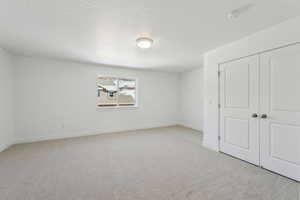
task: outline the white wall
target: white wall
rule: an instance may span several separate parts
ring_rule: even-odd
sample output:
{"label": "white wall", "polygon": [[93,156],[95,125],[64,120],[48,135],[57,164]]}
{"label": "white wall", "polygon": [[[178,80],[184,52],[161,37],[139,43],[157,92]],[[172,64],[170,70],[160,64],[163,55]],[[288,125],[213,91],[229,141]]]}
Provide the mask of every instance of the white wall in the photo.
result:
{"label": "white wall", "polygon": [[0,152],[13,143],[13,128],[14,124],[13,103],[14,100],[13,95],[13,67],[11,57],[8,53],[1,49],[0,50]]}
{"label": "white wall", "polygon": [[179,81],[180,90],[178,91],[180,106],[180,111],[179,115],[180,119],[180,124],[184,126],[189,127],[201,131],[203,130],[203,68],[181,73]]}
{"label": "white wall", "polygon": [[[27,57],[15,57],[16,85],[16,136],[16,143],[56,138],[60,138],[118,131],[173,125],[178,123],[178,105],[177,90],[179,77],[177,73],[156,72],[116,68],[98,65],[93,65],[47,59]],[[102,109],[96,107],[96,79],[99,74],[122,76],[137,77],[139,81],[139,109]]]}
{"label": "white wall", "polygon": [[219,129],[218,116],[218,67],[219,63],[265,51],[280,47],[289,44],[300,42],[300,17],[298,17],[259,32],[241,40],[235,42],[208,52],[204,56],[204,144],[205,146],[214,150],[218,150],[218,133]]}

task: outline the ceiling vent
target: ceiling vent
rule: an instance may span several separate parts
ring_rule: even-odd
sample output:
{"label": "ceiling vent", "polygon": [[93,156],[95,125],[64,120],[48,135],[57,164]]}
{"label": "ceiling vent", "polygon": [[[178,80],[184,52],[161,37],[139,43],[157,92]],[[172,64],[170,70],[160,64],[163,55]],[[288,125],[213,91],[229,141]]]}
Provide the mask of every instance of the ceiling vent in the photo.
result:
{"label": "ceiling vent", "polygon": [[251,3],[247,4],[235,9],[228,13],[228,17],[229,19],[233,19],[237,18],[241,15],[253,8],[255,6],[254,3]]}

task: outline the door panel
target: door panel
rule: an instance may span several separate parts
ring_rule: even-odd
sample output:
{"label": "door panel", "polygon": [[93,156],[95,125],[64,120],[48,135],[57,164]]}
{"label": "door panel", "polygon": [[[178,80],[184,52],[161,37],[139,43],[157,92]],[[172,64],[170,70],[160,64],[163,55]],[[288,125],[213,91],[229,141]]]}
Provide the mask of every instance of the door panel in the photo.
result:
{"label": "door panel", "polygon": [[267,114],[267,119],[261,119],[260,125],[261,133],[261,163],[263,167],[289,177],[300,181],[300,94],[299,90],[300,82],[300,44],[272,51],[261,55],[261,65],[260,69],[261,79],[260,84],[261,88],[260,93],[261,113]]}
{"label": "door panel", "polygon": [[259,164],[259,139],[258,135],[259,131],[258,123],[259,119],[251,117],[253,113],[258,113],[258,107],[259,96],[258,87],[258,56],[254,56],[220,65],[220,105],[221,103],[220,112],[220,134],[221,138],[220,143],[220,150],[225,153],[229,154],[257,165]]}
{"label": "door panel", "polygon": [[224,120],[225,120],[224,124],[225,128],[224,133],[224,137],[225,143],[226,143],[237,146],[237,147],[249,150],[249,120],[247,119],[236,119],[227,117],[226,116]]}
{"label": "door panel", "polygon": [[270,138],[269,138],[271,146],[270,152],[272,157],[298,165],[300,165],[300,148],[298,148],[299,143],[300,139],[300,126],[291,125],[275,123],[270,123]]}
{"label": "door panel", "polygon": [[[245,64],[244,63],[239,61],[240,62],[232,63],[231,63],[229,68],[228,66],[224,72],[224,80],[225,106],[227,108],[249,108],[249,65]],[[242,67],[239,65],[243,65]]]}
{"label": "door panel", "polygon": [[269,57],[269,64],[271,76],[270,77],[271,85],[270,83],[271,101],[271,106],[272,110],[277,111],[283,111],[300,112],[300,95],[295,95],[293,88],[299,84],[300,67],[300,51],[299,55],[295,54],[289,55],[275,55],[276,53],[272,56]]}

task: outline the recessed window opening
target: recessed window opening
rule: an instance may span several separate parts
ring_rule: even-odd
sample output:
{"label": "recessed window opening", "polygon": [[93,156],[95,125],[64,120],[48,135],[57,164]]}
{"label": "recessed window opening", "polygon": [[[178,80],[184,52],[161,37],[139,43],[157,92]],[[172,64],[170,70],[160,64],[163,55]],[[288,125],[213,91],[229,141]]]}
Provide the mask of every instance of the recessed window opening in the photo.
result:
{"label": "recessed window opening", "polygon": [[128,78],[113,77],[105,76],[99,76],[97,80],[97,106],[100,107],[117,107],[136,106],[137,103],[136,98],[137,93],[136,84],[136,79]]}

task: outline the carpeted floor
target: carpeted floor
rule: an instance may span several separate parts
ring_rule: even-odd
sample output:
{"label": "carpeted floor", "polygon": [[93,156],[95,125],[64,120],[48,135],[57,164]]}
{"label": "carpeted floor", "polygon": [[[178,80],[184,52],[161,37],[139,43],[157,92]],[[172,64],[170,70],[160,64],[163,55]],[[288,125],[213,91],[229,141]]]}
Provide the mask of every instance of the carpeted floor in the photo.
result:
{"label": "carpeted floor", "polygon": [[228,156],[201,147],[201,134],[196,131],[178,126],[170,127],[127,132],[49,141],[18,145],[13,146],[0,154],[0,200],[7,200],[299,200],[300,187],[298,183]]}

